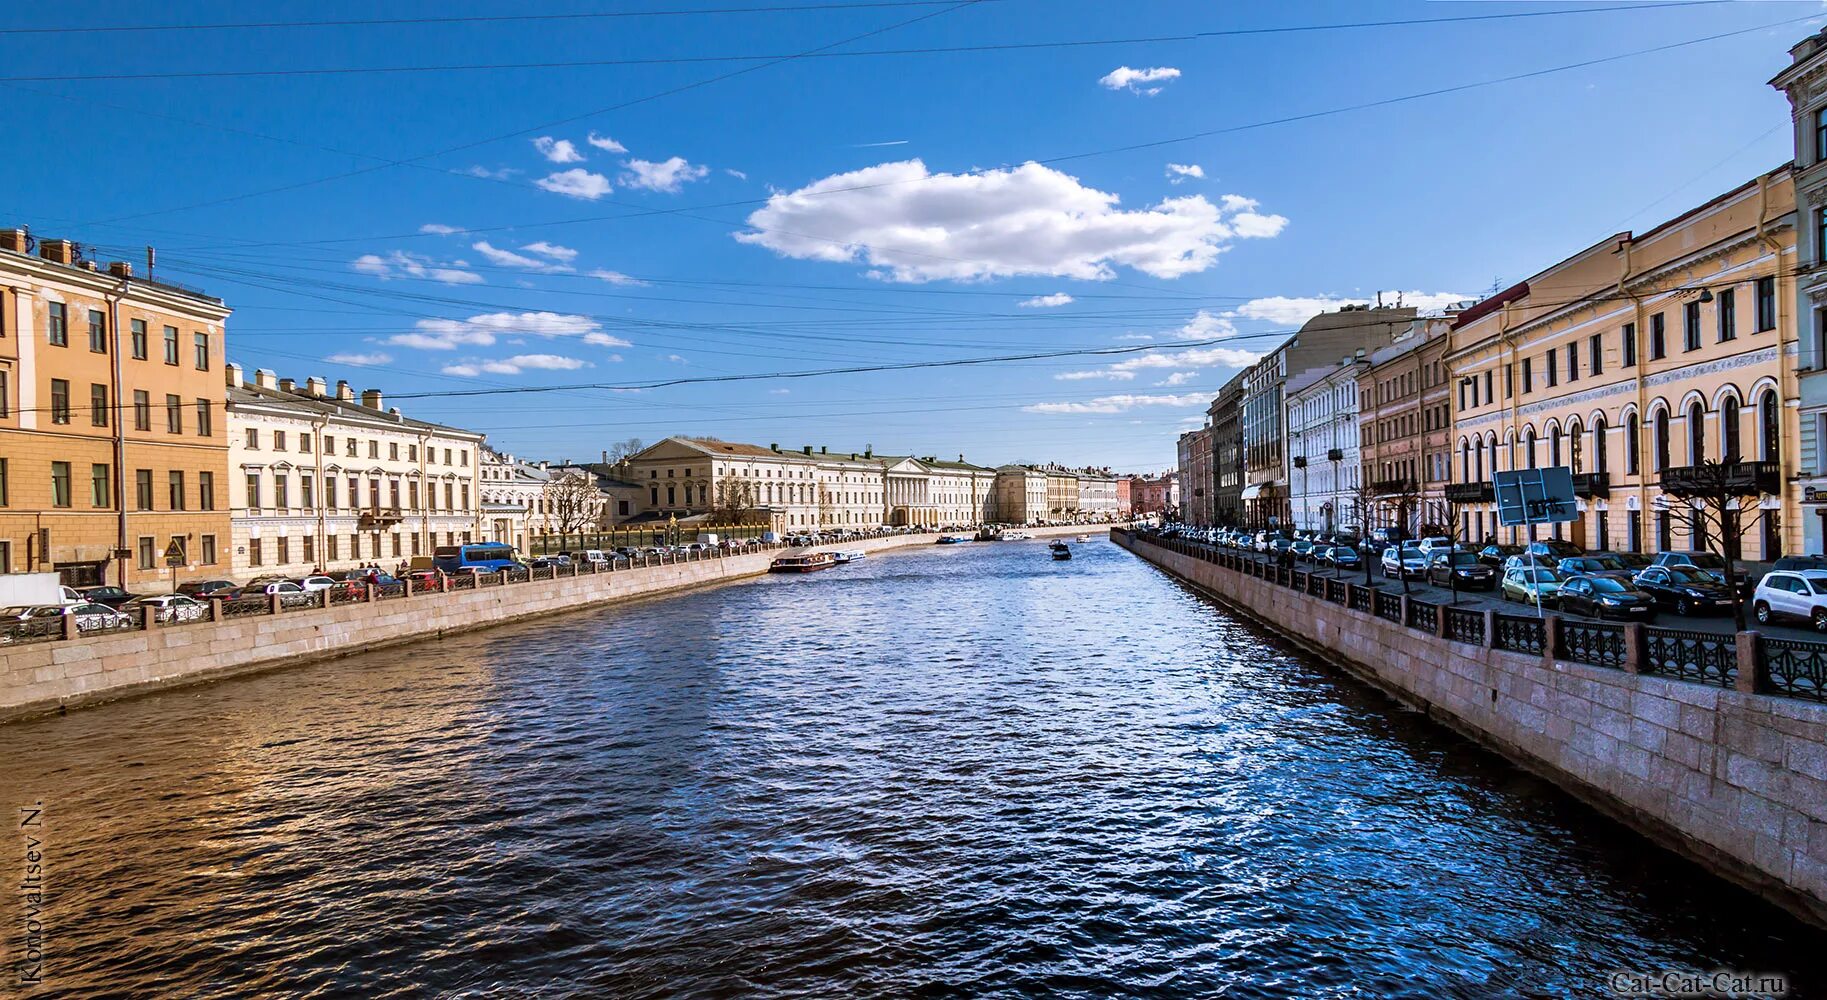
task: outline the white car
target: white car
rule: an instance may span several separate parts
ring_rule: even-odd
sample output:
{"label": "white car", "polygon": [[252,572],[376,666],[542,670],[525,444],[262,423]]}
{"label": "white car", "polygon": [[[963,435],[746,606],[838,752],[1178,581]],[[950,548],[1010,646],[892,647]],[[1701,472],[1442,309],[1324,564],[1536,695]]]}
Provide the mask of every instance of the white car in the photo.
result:
{"label": "white car", "polygon": [[1769,572],[1758,582],[1753,595],[1753,611],[1759,624],[1769,624],[1781,618],[1797,619],[1810,622],[1817,631],[1827,632],[1827,570]]}
{"label": "white car", "polygon": [[0,626],[21,625],[66,617],[75,617],[78,630],[83,632],[127,628],[133,625],[132,617],[101,604],[83,603],[73,605],[69,604],[8,607],[0,611]]}
{"label": "white car", "polygon": [[1384,576],[1388,578],[1411,578],[1424,576],[1426,568],[1426,558],[1420,549],[1404,544],[1396,544],[1384,550],[1381,561]]}
{"label": "white car", "polygon": [[1436,551],[1450,551],[1453,547],[1451,540],[1443,536],[1431,536],[1418,541],[1415,545],[1425,556],[1431,556]]}
{"label": "white car", "polygon": [[298,582],[298,587],[307,592],[311,592],[329,589],[337,585],[338,581],[330,577],[322,575],[312,575],[301,578]]}
{"label": "white car", "polygon": [[164,623],[197,621],[206,619],[210,612],[209,605],[185,595],[172,594],[142,597],[122,607],[122,611],[129,614],[136,614],[138,608],[150,608],[153,612],[154,621]]}

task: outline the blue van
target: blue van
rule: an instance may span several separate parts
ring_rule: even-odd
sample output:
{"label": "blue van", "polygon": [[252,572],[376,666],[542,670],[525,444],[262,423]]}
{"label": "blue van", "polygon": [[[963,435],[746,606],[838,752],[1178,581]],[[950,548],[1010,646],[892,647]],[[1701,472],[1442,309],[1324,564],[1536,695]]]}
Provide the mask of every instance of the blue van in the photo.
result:
{"label": "blue van", "polygon": [[476,543],[457,546],[441,546],[434,549],[433,566],[447,574],[454,574],[464,567],[493,572],[519,565],[516,553],[511,546],[501,543]]}

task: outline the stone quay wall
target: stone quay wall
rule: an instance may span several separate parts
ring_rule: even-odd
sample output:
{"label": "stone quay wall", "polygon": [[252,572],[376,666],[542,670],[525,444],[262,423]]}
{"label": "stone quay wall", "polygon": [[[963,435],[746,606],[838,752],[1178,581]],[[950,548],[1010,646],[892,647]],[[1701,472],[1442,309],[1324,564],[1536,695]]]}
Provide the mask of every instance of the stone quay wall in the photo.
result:
{"label": "stone quay wall", "polygon": [[[0,647],[0,722],[144,692],[238,674],[357,654],[394,645],[635,599],[754,578],[766,573],[772,560],[782,555],[817,551],[858,550],[871,553],[934,544],[937,533],[888,535],[802,549],[771,547],[741,554],[700,558],[574,575],[565,570],[549,578],[483,584],[473,589],[431,592],[298,608],[278,606],[247,616],[151,627]],[[1037,538],[1076,535],[1104,527],[1060,526],[1022,529]]]}
{"label": "stone quay wall", "polygon": [[[1541,653],[1499,650],[1495,615],[1484,611],[1482,628],[1456,617],[1454,625],[1482,637],[1482,642],[1453,641],[1443,608],[1430,614],[1385,589],[1381,596],[1334,581],[1302,589],[1232,568],[1219,552],[1115,530],[1112,539],[1148,562],[1347,669],[1476,741],[1490,747],[1656,841],[1817,924],[1827,925],[1827,704],[1741,690],[1747,683],[1712,685],[1637,672],[1635,661],[1604,668],[1555,656],[1560,621],[1547,617]],[[1326,585],[1349,594],[1327,596]]]}

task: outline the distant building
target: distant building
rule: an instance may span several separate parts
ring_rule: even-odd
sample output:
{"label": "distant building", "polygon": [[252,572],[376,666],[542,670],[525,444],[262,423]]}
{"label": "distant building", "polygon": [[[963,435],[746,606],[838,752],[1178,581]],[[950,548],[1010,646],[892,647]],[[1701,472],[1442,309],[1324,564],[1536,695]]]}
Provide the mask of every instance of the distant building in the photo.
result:
{"label": "distant building", "polygon": [[1133,513],[1139,515],[1163,515],[1173,511],[1178,507],[1179,496],[1174,474],[1170,472],[1153,477],[1142,475],[1131,477],[1130,488]]}
{"label": "distant building", "polygon": [[1298,529],[1329,532],[1357,524],[1356,495],[1360,475],[1358,419],[1360,375],[1369,364],[1353,354],[1330,366],[1313,368],[1291,379],[1285,386],[1288,466],[1290,470],[1290,509],[1294,524]]}
{"label": "distant building", "polygon": [[1381,500],[1365,529],[1399,526],[1414,537],[1425,527],[1440,528],[1448,517],[1443,491],[1451,476],[1452,443],[1450,373],[1446,361],[1454,312],[1443,317],[1416,319],[1388,346],[1372,353],[1359,377],[1358,414],[1363,474]]}
{"label": "distant building", "polygon": [[1212,453],[1210,479],[1210,521],[1218,525],[1236,525],[1241,523],[1244,480],[1241,410],[1244,376],[1240,371],[1222,388],[1207,411],[1210,449]]}
{"label": "distant building", "polygon": [[1032,524],[1048,519],[1048,478],[1046,473],[1028,466],[1018,465],[1004,465],[996,469],[993,504],[996,522],[1011,524]]}
{"label": "distant building", "polygon": [[1181,519],[1187,523],[1205,525],[1213,524],[1212,493],[1212,461],[1211,428],[1207,426],[1181,433],[1177,443],[1177,480],[1185,486],[1180,513]]}
{"label": "distant building", "polygon": [[509,544],[522,551],[527,549],[529,532],[541,530],[545,489],[548,477],[539,467],[484,447],[479,471],[480,513],[483,540]]}

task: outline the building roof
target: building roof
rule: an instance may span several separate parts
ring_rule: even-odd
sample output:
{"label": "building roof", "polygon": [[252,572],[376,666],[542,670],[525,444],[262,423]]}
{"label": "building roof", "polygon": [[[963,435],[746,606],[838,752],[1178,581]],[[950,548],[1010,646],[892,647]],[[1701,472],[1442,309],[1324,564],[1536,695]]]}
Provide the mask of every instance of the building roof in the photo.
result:
{"label": "building roof", "polygon": [[768,459],[788,458],[807,459],[811,457],[801,453],[736,442],[678,436],[672,438],[711,453]]}
{"label": "building roof", "polygon": [[338,419],[388,425],[472,438],[480,442],[486,438],[482,433],[407,417],[394,410],[378,410],[361,405],[358,401],[344,400],[331,396],[317,396],[266,388],[253,384],[227,386],[227,401],[229,405],[276,407],[295,410],[305,415],[333,417]]}

